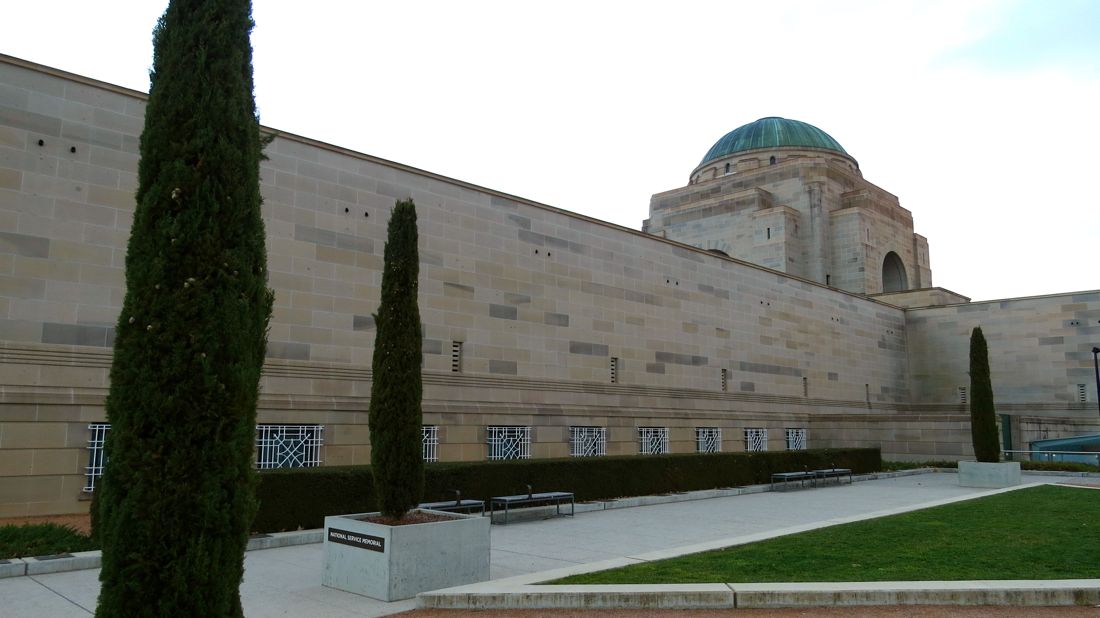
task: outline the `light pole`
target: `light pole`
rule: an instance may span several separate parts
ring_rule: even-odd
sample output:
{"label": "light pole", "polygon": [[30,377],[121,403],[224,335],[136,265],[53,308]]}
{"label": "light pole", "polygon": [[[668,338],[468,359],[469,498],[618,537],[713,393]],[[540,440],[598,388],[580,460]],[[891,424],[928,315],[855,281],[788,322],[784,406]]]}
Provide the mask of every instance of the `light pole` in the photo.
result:
{"label": "light pole", "polygon": [[1098,360],[1098,355],[1100,355],[1100,347],[1093,346],[1092,351],[1094,358],[1094,367],[1096,379],[1097,389],[1098,411],[1100,411],[1100,360]]}

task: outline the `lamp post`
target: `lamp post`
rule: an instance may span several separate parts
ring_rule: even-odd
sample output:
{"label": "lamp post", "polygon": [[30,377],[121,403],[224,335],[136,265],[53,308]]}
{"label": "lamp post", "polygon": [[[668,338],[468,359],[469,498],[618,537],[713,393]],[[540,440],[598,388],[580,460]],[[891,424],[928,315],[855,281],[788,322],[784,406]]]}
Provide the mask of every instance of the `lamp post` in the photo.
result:
{"label": "lamp post", "polygon": [[1100,347],[1093,346],[1092,351],[1094,358],[1094,366],[1097,388],[1098,411],[1100,411],[1100,360],[1098,360],[1098,355],[1100,355]]}

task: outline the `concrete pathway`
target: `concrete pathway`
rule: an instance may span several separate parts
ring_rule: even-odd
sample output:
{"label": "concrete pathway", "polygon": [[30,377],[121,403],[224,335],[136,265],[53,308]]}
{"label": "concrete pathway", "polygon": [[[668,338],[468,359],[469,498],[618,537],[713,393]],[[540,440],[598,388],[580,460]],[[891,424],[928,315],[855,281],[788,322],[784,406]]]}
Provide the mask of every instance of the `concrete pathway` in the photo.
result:
{"label": "concrete pathway", "polygon": [[[759,493],[631,508],[578,513],[576,517],[514,523],[492,526],[491,575],[493,580],[712,542],[731,537],[743,536],[890,511],[906,510],[929,503],[985,494],[988,490],[958,487],[955,473],[930,473],[894,478],[862,481],[846,485]],[[247,552],[241,593],[246,615],[254,617],[277,616],[354,617],[387,615],[415,608],[415,600],[386,603],[320,586],[321,544],[313,544]],[[83,617],[93,614],[98,587],[98,568],[80,571],[0,579],[0,605],[5,616]],[[1024,482],[1074,482],[1082,479],[1025,475]]]}

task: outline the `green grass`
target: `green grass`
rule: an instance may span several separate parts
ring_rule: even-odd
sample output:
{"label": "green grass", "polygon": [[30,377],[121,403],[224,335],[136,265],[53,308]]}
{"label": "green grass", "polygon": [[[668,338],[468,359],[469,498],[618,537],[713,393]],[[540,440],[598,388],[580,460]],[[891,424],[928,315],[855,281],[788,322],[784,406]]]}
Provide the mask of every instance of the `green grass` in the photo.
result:
{"label": "green grass", "polygon": [[[1021,461],[1021,469],[1026,470],[1052,471],[1087,472],[1100,472],[1100,467],[1086,463],[1074,462],[1055,462]],[[882,470],[889,471],[907,470],[927,467],[940,468],[958,468],[958,461],[924,461],[916,462],[882,461]]]}
{"label": "green grass", "polygon": [[98,545],[90,537],[67,526],[48,523],[42,524],[0,526],[0,559],[48,555],[97,549]]}
{"label": "green grass", "polygon": [[1100,570],[1100,491],[1048,485],[877,519],[836,526],[737,547],[565,578],[548,584],[596,584],[938,580],[1099,578]]}

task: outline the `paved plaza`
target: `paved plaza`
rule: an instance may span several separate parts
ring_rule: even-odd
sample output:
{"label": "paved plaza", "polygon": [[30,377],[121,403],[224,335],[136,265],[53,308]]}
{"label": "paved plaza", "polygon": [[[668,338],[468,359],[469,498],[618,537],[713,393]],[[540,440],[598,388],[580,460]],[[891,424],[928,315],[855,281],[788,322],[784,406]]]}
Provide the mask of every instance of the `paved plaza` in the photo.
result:
{"label": "paved plaza", "polygon": [[[491,577],[496,580],[612,559],[668,551],[732,538],[810,526],[825,525],[840,520],[911,509],[938,502],[988,494],[989,490],[959,487],[955,473],[929,473],[822,487],[746,494],[738,496],[579,513],[575,516],[492,526]],[[246,616],[283,616],[353,617],[386,615],[415,608],[415,600],[386,603],[321,586],[322,544],[311,544],[247,552],[245,578],[241,590]],[[9,616],[78,617],[93,614],[98,588],[98,569],[0,579],[0,605]],[[1082,479],[1024,474],[1024,482],[1074,482]]]}

